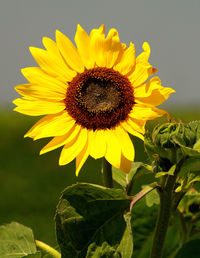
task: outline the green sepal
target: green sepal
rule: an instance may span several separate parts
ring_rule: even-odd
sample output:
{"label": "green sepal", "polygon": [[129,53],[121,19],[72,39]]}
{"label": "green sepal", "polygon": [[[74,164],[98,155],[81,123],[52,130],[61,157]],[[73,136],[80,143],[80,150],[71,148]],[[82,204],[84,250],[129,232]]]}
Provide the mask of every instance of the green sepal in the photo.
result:
{"label": "green sepal", "polygon": [[40,252],[37,252],[34,238],[32,230],[29,228],[16,222],[12,222],[12,223],[0,226],[0,257],[3,258],[11,258],[16,257],[14,258],[31,257],[36,258],[40,257]]}
{"label": "green sepal", "polygon": [[189,125],[192,130],[196,135],[196,140],[198,141],[200,138],[200,121],[192,121],[188,123],[190,124]]}
{"label": "green sepal", "polygon": [[[77,184],[67,187],[63,192],[58,205],[55,218],[56,222],[57,241],[60,246],[62,257],[95,257],[119,257],[123,257],[122,254],[126,252],[127,257],[131,257],[133,250],[132,235],[129,218],[125,217],[130,208],[131,198],[125,194],[123,190],[119,189],[110,189],[97,185],[82,183]],[[125,243],[128,237],[132,244],[129,243],[129,250],[125,250],[121,243]]]}

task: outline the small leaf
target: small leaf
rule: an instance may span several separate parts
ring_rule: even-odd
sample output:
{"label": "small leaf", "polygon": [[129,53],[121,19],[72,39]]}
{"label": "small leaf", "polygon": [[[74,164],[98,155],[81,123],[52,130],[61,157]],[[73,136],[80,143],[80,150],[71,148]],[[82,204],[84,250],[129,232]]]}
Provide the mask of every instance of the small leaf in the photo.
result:
{"label": "small leaf", "polygon": [[25,257],[30,254],[36,255],[31,257],[40,257],[38,252],[37,254],[36,251],[36,247],[32,231],[31,229],[20,224],[16,222],[12,222],[12,223],[6,225],[0,226],[0,240],[1,238],[0,245],[0,257],[3,258],[14,258],[12,257],[18,258]]}
{"label": "small leaf", "polygon": [[[64,190],[57,208],[56,217],[56,223],[57,239],[61,249],[62,257],[122,257],[122,253],[126,251],[120,246],[120,243],[125,241],[124,237],[126,238],[127,234],[130,234],[127,220],[124,217],[124,212],[129,209],[131,198],[125,194],[123,190],[119,189],[110,189],[96,185],[80,183],[68,187]],[[132,249],[126,252],[132,252]]]}
{"label": "small leaf", "polygon": [[196,239],[185,243],[178,252],[175,257],[176,258],[189,258],[187,257],[195,258],[199,258],[200,250],[200,239]]}
{"label": "small leaf", "polygon": [[176,169],[176,164],[174,165],[170,168],[168,172],[160,172],[156,173],[155,177],[158,178],[162,176],[171,175],[173,176]]}

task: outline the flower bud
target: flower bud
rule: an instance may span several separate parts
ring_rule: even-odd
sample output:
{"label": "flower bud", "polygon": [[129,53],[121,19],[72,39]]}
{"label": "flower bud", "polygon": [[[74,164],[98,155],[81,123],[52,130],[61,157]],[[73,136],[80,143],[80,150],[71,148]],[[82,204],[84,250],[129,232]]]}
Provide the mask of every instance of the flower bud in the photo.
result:
{"label": "flower bud", "polygon": [[[177,122],[167,123],[160,125],[156,126],[151,134],[146,134],[144,143],[146,151],[151,161],[155,161],[157,158],[157,164],[165,171],[169,167],[177,163],[181,159],[186,156],[191,157],[200,157],[199,143],[200,133],[200,122],[195,121],[187,124],[181,122]],[[168,164],[166,165],[162,164]]]}
{"label": "flower bud", "polygon": [[192,147],[195,142],[196,138],[195,134],[188,124],[185,124],[180,122],[178,123],[166,123],[155,128],[152,134],[152,137],[153,143],[164,148],[179,148],[181,144],[188,147]]}

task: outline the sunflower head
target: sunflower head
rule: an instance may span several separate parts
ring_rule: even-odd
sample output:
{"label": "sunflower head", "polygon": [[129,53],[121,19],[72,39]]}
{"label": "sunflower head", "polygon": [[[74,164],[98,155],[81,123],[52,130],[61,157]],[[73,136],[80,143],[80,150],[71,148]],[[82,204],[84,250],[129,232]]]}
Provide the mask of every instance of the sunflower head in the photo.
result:
{"label": "sunflower head", "polygon": [[105,157],[109,163],[125,172],[129,172],[134,158],[134,148],[129,133],[143,140],[144,129],[146,121],[168,113],[155,107],[165,101],[174,90],[161,85],[161,81],[157,76],[148,80],[156,71],[148,61],[151,49],[146,41],[143,45],[143,51],[136,59],[134,46],[131,42],[129,46],[120,42],[117,30],[112,29],[105,35],[104,25],[94,29],[88,35],[79,24],[75,36],[76,47],[62,32],[56,31],[56,42],[48,38],[43,38],[43,43],[46,49],[30,48],[32,54],[39,66],[22,69],[22,73],[29,82],[15,87],[16,91],[24,97],[14,100],[15,110],[21,113],[34,116],[44,116],[24,135],[35,139],[46,137],[54,137],[41,151],[41,154],[63,146],[60,157],[59,164],[64,165],[76,158],[76,173],[77,175],[89,155],[96,159]]}

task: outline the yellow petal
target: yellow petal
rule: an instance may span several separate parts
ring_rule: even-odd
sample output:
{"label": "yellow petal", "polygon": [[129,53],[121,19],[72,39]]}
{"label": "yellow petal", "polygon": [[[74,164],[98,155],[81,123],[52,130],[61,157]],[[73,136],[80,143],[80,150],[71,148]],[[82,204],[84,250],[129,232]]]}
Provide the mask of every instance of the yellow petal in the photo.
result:
{"label": "yellow petal", "polygon": [[147,82],[142,84],[141,86],[136,88],[134,91],[134,96],[137,102],[141,103],[145,103],[150,104],[156,106],[161,104],[168,98],[170,94],[175,92],[176,91],[171,88],[161,86],[161,82],[159,78],[158,77],[154,77],[149,81]]}
{"label": "yellow petal", "polygon": [[101,67],[105,67],[106,66],[104,49],[105,33],[105,29],[104,24],[97,29],[93,29],[90,34],[90,49],[91,55],[95,63],[96,64]]}
{"label": "yellow petal", "polygon": [[114,67],[114,69],[118,71],[122,74],[125,75],[129,73],[134,70],[135,66],[135,47],[130,41],[130,46],[124,51],[121,59]]}
{"label": "yellow petal", "polygon": [[127,159],[126,159],[122,154],[121,159],[120,169],[126,173],[129,173],[131,168],[131,161]]}
{"label": "yellow petal", "polygon": [[56,87],[56,85],[54,85],[54,88],[50,88],[48,84],[41,85],[31,84],[23,84],[15,87],[15,90],[20,94],[26,97],[26,96],[36,98],[40,98],[48,100],[53,100],[60,101],[65,99],[66,97],[66,90],[59,88],[61,87]]}
{"label": "yellow petal", "polygon": [[63,65],[62,66],[69,70],[69,71],[74,73],[74,77],[76,73],[75,74],[76,69],[75,72],[72,66],[71,68],[64,58],[61,53],[58,47],[57,43],[50,39],[51,38],[44,37],[43,40],[43,44],[47,50],[50,55],[54,56],[59,63]]}
{"label": "yellow petal", "polygon": [[135,153],[133,145],[131,140],[128,134],[122,127],[119,126],[112,130],[112,131],[116,136],[121,146],[123,156],[127,159],[131,161],[133,161],[135,156]]}
{"label": "yellow petal", "polygon": [[151,105],[145,104],[135,104],[132,110],[129,114],[129,116],[131,119],[144,120],[149,120],[154,119],[168,112],[165,111],[161,112],[160,113],[160,109],[158,109]]}
{"label": "yellow petal", "polygon": [[76,76],[76,72],[69,69],[64,62],[63,60],[63,62],[53,54],[45,50],[33,47],[30,47],[30,51],[32,55],[36,61],[44,71],[52,76],[60,78],[65,78],[66,81],[70,81]]}
{"label": "yellow petal", "polygon": [[81,152],[77,155],[76,160],[76,175],[77,177],[82,167],[87,159],[89,155],[89,142],[87,141],[84,147]]}
{"label": "yellow petal", "polygon": [[29,137],[34,138],[34,140],[41,138],[46,137],[60,136],[65,134],[74,126],[75,122],[75,120],[70,117],[66,111],[62,111],[62,112],[58,114],[54,114],[48,115],[39,120],[25,135],[24,137]]}
{"label": "yellow petal", "polygon": [[71,162],[83,149],[87,141],[87,130],[86,128],[82,128],[80,131],[80,133],[71,141],[65,144],[65,145],[62,150],[61,155],[60,153],[59,165],[65,165]]}
{"label": "yellow petal", "polygon": [[66,62],[71,68],[79,73],[82,73],[84,70],[84,65],[80,56],[77,50],[70,40],[63,34],[59,31],[57,29],[56,34],[56,41],[59,49]]}
{"label": "yellow petal", "polygon": [[46,50],[53,55],[58,59],[60,59],[60,63],[61,61],[63,64],[62,56],[61,56],[58,48],[56,43],[51,39],[47,37],[43,37],[42,41],[44,46],[45,46]]}
{"label": "yellow petal", "polygon": [[65,135],[59,136],[54,137],[47,145],[43,147],[44,148],[40,151],[40,155],[53,150],[58,148],[62,146],[68,142],[70,142],[74,140],[80,132],[81,128],[79,125],[74,125]]}
{"label": "yellow petal", "polygon": [[94,61],[90,55],[90,37],[88,35],[80,25],[78,23],[77,28],[77,29],[75,37],[75,42],[77,46],[78,51],[83,62],[86,68],[89,69],[94,67]]}
{"label": "yellow petal", "polygon": [[107,146],[105,156],[106,159],[109,163],[117,168],[120,168],[121,158],[121,154],[122,152],[120,144],[117,138],[114,133],[110,130],[106,130],[105,132],[106,136]]}
{"label": "yellow petal", "polygon": [[121,123],[121,125],[124,129],[125,130],[129,132],[131,134],[139,138],[144,141],[144,137],[142,133],[137,131],[132,125],[132,122],[131,124],[126,122],[122,122],[124,123]]}
{"label": "yellow petal", "polygon": [[137,64],[136,64],[134,72],[132,74],[128,75],[128,78],[133,86],[135,88],[139,86],[144,82],[152,75],[156,72],[157,72],[157,69],[154,69],[151,65]]}
{"label": "yellow petal", "polygon": [[157,117],[159,117],[165,115],[169,121],[170,117],[170,116],[167,111],[160,109],[156,107],[152,106],[152,110],[157,113]]}
{"label": "yellow petal", "polygon": [[60,112],[64,110],[65,108],[66,107],[64,102],[62,101],[47,101],[43,99],[37,99],[25,97],[21,98],[19,98],[13,101],[13,103],[18,107],[14,108],[14,111],[25,114],[33,116],[37,116],[49,114],[55,114]]}
{"label": "yellow petal", "polygon": [[148,42],[144,42],[142,47],[144,51],[145,52],[143,52],[137,57],[136,62],[138,63],[142,63],[146,64],[150,56],[151,50],[149,45]]}
{"label": "yellow petal", "polygon": [[97,66],[104,67],[112,68],[117,62],[118,58],[121,57],[121,56],[123,52],[123,48],[120,42],[120,41],[117,30],[111,28],[106,38],[105,39],[104,28],[102,25],[98,30],[93,31],[91,35],[91,53],[94,59]]}
{"label": "yellow petal", "polygon": [[95,159],[97,159],[105,156],[106,148],[106,140],[105,131],[103,130],[96,130],[94,133],[93,130],[90,137],[92,142],[90,150],[90,155]]}
{"label": "yellow petal", "polygon": [[42,68],[36,67],[30,67],[21,69],[23,75],[30,83],[39,85],[43,86],[44,85],[52,89],[55,87],[60,89],[58,90],[61,91],[66,92],[66,89],[68,85],[66,82],[67,81],[63,82],[54,77],[50,76],[41,69]]}
{"label": "yellow petal", "polygon": [[154,73],[158,71],[152,67],[148,61],[150,54],[150,47],[148,43],[146,41],[143,45],[143,48],[144,52],[139,55],[136,59],[136,63],[135,70],[134,69],[133,73],[129,74],[128,77],[132,84],[134,88],[139,86],[148,79],[148,77],[154,74]]}

